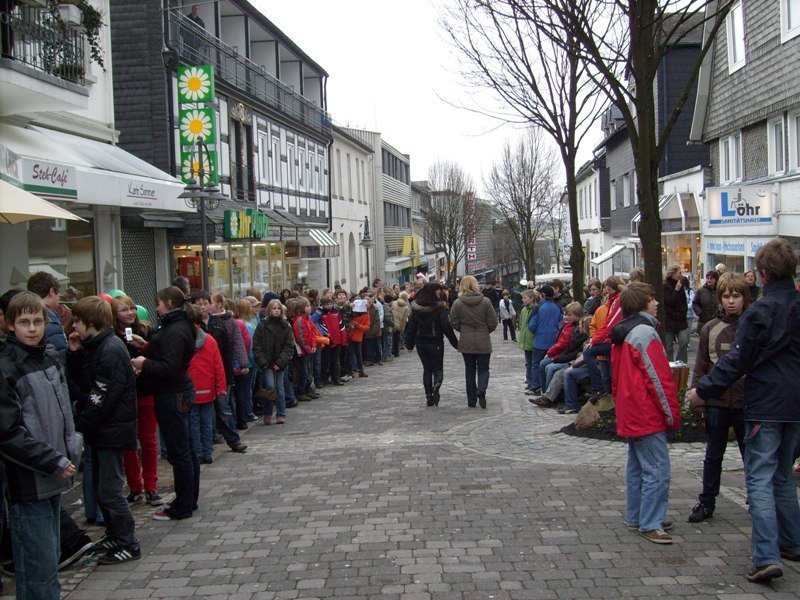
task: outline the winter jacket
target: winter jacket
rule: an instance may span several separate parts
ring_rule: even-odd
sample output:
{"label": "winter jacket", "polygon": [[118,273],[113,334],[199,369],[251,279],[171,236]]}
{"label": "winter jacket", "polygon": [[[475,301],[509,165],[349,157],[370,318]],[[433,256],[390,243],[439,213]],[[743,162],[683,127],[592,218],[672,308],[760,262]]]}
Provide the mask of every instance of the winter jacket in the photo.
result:
{"label": "winter jacket", "polygon": [[227,393],[225,372],[217,343],[213,336],[204,332],[201,328],[197,333],[197,337],[195,345],[195,352],[189,367],[189,373],[195,388],[195,404],[205,404],[215,401],[218,395]]}
{"label": "winter jacket", "polygon": [[299,354],[302,356],[313,354],[316,350],[317,345],[316,340],[318,333],[317,329],[309,315],[304,315],[294,317],[292,325],[295,340],[299,348]]}
{"label": "winter jacket", "polygon": [[560,306],[551,300],[546,299],[538,305],[535,308],[528,323],[528,328],[530,332],[534,334],[534,349],[547,350],[555,343],[559,330],[560,323],[563,317],[563,312]]}
{"label": "winter jacket", "polygon": [[593,345],[601,343],[605,343],[610,341],[611,330],[622,320],[622,312],[619,303],[619,292],[615,292],[608,297],[606,303],[609,307],[607,315],[600,330],[592,336],[591,341]]}
{"label": "winter jacket", "polygon": [[761,289],[758,285],[749,286],[750,300],[751,304],[756,302],[759,298],[761,294]]}
{"label": "winter jacket", "polygon": [[567,347],[571,343],[572,335],[576,328],[576,323],[568,323],[564,322],[559,330],[555,343],[549,348],[546,354],[547,357],[554,358],[560,355]]}
{"label": "winter jacket", "polygon": [[318,307],[311,313],[310,317],[312,321],[317,329],[317,335],[325,337],[329,335],[326,327],[322,320],[323,313],[322,308]]}
{"label": "winter jacket", "polygon": [[193,388],[193,384],[188,372],[189,365],[195,349],[196,328],[189,323],[185,310],[177,308],[161,317],[161,326],[153,333],[144,354],[146,358],[139,376],[146,390],[155,396],[182,392]]}
{"label": "winter jacket", "polygon": [[385,334],[394,332],[394,319],[393,312],[390,305],[387,305],[384,310],[383,323],[382,333]]}
{"label": "winter jacket", "polygon": [[378,303],[374,303],[368,306],[368,314],[370,318],[369,328],[365,333],[364,337],[368,339],[373,338],[381,337],[382,324],[378,309],[376,305]]}
{"label": "winter jacket", "polygon": [[444,337],[447,337],[451,345],[457,349],[459,342],[448,319],[448,315],[442,304],[438,302],[422,305],[414,301],[411,305],[411,314],[405,332],[405,343],[407,349],[412,350],[416,345],[423,344],[442,345]]}
{"label": "winter jacket", "polygon": [[77,465],[80,459],[80,442],[75,433],[66,378],[59,355],[51,345],[45,343],[32,347],[21,343],[10,333],[0,354],[0,455],[5,468],[11,502],[31,502],[56,496],[70,487],[71,483],[60,478],[56,472],[72,463]]}
{"label": "winter jacket", "polygon": [[663,283],[665,319],[664,326],[664,331],[677,333],[688,328],[688,324],[686,316],[688,309],[688,302],[686,293],[689,283],[685,277],[681,277],[681,284],[682,286],[680,290],[675,290],[678,282],[671,278]]}
{"label": "winter jacket", "polygon": [[695,294],[692,304],[693,309],[698,318],[698,330],[701,330],[703,325],[716,317],[719,309],[717,298],[716,288],[711,288],[705,283]]}
{"label": "winter jacket", "polygon": [[[147,392],[141,379],[136,377],[137,385],[137,406],[153,406],[153,399],[151,394]],[[144,348],[141,349],[126,341],[124,330],[115,330],[115,334],[125,345],[130,359],[144,355]],[[134,331],[133,334],[141,336],[148,344],[152,332],[149,328],[142,325],[138,331]]]}
{"label": "winter jacket", "polygon": [[480,293],[469,291],[464,293],[454,302],[449,317],[450,323],[453,329],[460,332],[458,343],[458,351],[464,354],[488,354],[492,353],[492,347],[490,335],[498,326],[498,319],[491,302]]}
{"label": "winter jacket", "polygon": [[358,313],[352,312],[350,322],[351,326],[348,332],[348,340],[358,343],[363,342],[364,336],[370,325],[370,317],[368,313]]}
{"label": "winter jacket", "polygon": [[553,302],[562,308],[562,310],[570,303],[573,301],[571,295],[566,290],[562,290],[561,295],[557,298],[553,298]]}
{"label": "winter jacket", "polygon": [[513,319],[517,314],[512,303],[510,299],[502,299],[499,304],[500,319],[503,320]]}
{"label": "winter jacket", "polygon": [[566,348],[554,358],[554,363],[569,363],[576,359],[582,352],[584,343],[588,340],[588,334],[581,331],[579,327],[576,326],[572,332],[570,341]]}
{"label": "winter jacket", "polygon": [[[209,328],[212,322],[221,324],[225,329],[227,335],[230,352],[232,353],[234,369],[239,369],[245,367],[248,363],[248,354],[242,333],[233,315],[229,310],[225,312],[213,315],[209,318]],[[224,351],[220,345],[220,351],[224,356]],[[229,379],[228,385],[235,383]]]}
{"label": "winter jacket", "polygon": [[744,418],[749,421],[786,422],[800,422],[800,397],[797,386],[797,375],[800,371],[800,293],[795,288],[791,278],[769,282],[764,285],[762,298],[748,308],[740,318],[733,346],[727,354],[718,360],[712,371],[699,380],[696,390],[699,396],[705,400],[721,396],[722,392],[731,387],[741,376],[746,374],[745,387]]}
{"label": "winter jacket", "polygon": [[403,332],[406,326],[410,314],[410,310],[408,302],[401,298],[392,303],[391,307],[393,315],[394,325],[395,331],[399,332]]}
{"label": "winter jacket", "polygon": [[[734,342],[737,328],[739,323],[740,315],[729,315],[722,312],[719,317],[708,322],[701,331],[698,349],[693,372],[691,388],[696,387],[700,379],[705,375],[710,372],[719,359],[729,352]],[[735,383],[718,398],[711,398],[705,401],[706,405],[738,410],[743,409],[745,379],[741,378]]]}
{"label": "winter jacket", "polygon": [[277,365],[281,371],[290,363],[294,353],[294,338],[292,327],[287,320],[282,317],[270,317],[261,321],[256,329],[253,342],[256,364],[263,369],[269,369]]}
{"label": "winter jacket", "polygon": [[601,296],[591,296],[586,299],[583,308],[583,312],[584,316],[593,316],[597,310],[603,303]]}
{"label": "winter jacket", "polygon": [[608,303],[602,303],[596,310],[592,317],[589,327],[589,337],[592,338],[601,330],[607,318],[610,307]]}
{"label": "winter jacket", "polygon": [[623,437],[636,438],[680,428],[680,415],[676,388],[664,347],[656,330],[658,322],[653,316],[644,311],[626,318],[613,328],[611,335],[612,394],[614,399],[617,422],[617,434]]}
{"label": "winter jacket", "polygon": [[320,319],[325,329],[330,340],[330,347],[333,348],[346,344],[346,335],[340,314],[334,309],[332,310],[323,310]]}
{"label": "winter jacket", "polygon": [[519,314],[519,323],[518,344],[521,350],[526,351],[534,351],[534,336],[528,328],[530,317],[535,307],[536,306],[532,303],[527,306],[523,306]]}
{"label": "winter jacket", "polygon": [[114,335],[114,331],[109,328],[82,342],[81,348],[76,351],[67,351],[66,357],[67,373],[81,391],[76,403],[75,429],[82,433],[86,444],[98,448],[135,450],[137,446],[137,379],[130,362],[130,356],[124,344]]}
{"label": "winter jacket", "polygon": [[44,338],[47,343],[51,344],[62,360],[64,360],[68,344],[59,314],[46,306],[47,321]]}
{"label": "winter jacket", "polygon": [[251,350],[252,350],[252,337],[246,323],[240,319],[234,319],[235,322],[239,329],[247,356],[247,360],[239,365],[242,368],[249,367]]}

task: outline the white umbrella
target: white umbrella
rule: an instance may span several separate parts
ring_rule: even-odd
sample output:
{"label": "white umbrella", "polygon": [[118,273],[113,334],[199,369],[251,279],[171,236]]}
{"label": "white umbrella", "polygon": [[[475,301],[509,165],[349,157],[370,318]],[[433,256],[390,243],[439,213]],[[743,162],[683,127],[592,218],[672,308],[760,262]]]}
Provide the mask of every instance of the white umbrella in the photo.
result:
{"label": "white umbrella", "polygon": [[54,204],[40,198],[3,180],[0,180],[0,223],[15,224],[37,219],[50,219],[85,220]]}

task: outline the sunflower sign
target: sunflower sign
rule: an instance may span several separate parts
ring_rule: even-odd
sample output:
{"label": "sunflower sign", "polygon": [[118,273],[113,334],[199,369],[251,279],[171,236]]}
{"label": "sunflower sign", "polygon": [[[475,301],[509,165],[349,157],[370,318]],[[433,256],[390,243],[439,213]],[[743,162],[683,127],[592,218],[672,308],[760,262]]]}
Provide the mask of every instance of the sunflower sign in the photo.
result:
{"label": "sunflower sign", "polygon": [[[199,181],[200,171],[200,164],[197,151],[193,149],[181,149],[180,173],[181,179],[184,183],[189,184],[192,180]],[[216,150],[210,150],[203,153],[203,162],[202,166],[204,183],[210,183],[218,184],[218,179],[217,154]]]}
{"label": "sunflower sign", "polygon": [[178,79],[178,101],[180,104],[191,103],[209,103],[214,101],[215,91],[213,67],[209,65],[201,65],[197,66],[180,66],[177,73]]}

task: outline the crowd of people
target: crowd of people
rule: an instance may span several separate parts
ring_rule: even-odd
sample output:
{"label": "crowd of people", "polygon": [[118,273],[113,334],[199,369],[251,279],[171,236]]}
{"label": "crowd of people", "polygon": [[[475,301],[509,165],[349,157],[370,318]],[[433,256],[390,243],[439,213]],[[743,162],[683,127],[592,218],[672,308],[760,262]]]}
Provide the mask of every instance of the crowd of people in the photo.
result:
{"label": "crowd of people", "polygon": [[[780,558],[800,558],[800,511],[791,470],[800,448],[800,404],[789,381],[800,365],[800,296],[792,281],[798,259],[788,242],[775,240],[758,251],[755,263],[764,288],[758,288],[756,273],[724,273],[724,264],[707,273],[702,287],[693,292],[680,264],[667,269],[663,280],[664,323],[657,322],[658,304],[640,269],[634,269],[627,283],[617,276],[587,281],[585,303],[574,302],[563,281],[525,289],[481,288],[473,276],[462,277],[456,289],[423,280],[387,288],[379,279],[355,294],[343,289],[267,292],[253,288],[240,300],[189,288],[189,281],[181,277],[157,293],[156,319],[121,290],[80,299],[69,311],[59,301],[60,283],[46,271],[32,274],[25,290],[11,290],[0,297],[0,491],[8,500],[7,521],[14,559],[4,569],[15,573],[19,597],[59,597],[58,571],[90,551],[102,566],[140,558],[131,506],[142,502],[158,508],[152,519],[166,521],[190,518],[199,506],[200,465],[214,462],[215,444],[223,442],[237,455],[248,451],[240,433],[257,421],[268,427],[286,424],[288,408],[319,398],[325,388],[368,377],[367,368],[391,362],[404,347],[420,356],[426,407],[439,406],[444,378],[444,338],[463,356],[466,407],[486,409],[493,332],[502,322],[504,342],[517,342],[524,353],[525,393],[531,403],[570,415],[610,394],[616,410],[617,434],[628,439],[627,525],[653,543],[672,544],[667,513],[670,471],[666,431],[681,427],[680,405],[669,362],[687,363],[691,324],[696,318],[699,346],[688,400],[705,418],[708,439],[700,498],[688,518],[694,524],[713,517],[729,427],[734,430],[744,462],[753,526],[753,569],[746,575],[753,582],[781,576]],[[82,458],[85,519],[106,529],[103,538],[94,542],[60,505],[61,493],[70,487]],[[158,492],[159,447],[173,469],[174,498],[167,504]]]}

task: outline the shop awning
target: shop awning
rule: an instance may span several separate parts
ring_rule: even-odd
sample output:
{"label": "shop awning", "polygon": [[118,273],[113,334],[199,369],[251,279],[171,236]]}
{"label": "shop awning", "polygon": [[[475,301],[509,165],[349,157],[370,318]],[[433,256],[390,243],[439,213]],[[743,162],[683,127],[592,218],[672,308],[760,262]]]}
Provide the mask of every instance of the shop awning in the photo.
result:
{"label": "shop awning", "polygon": [[312,228],[308,230],[309,237],[323,250],[321,253],[321,257],[326,258],[339,256],[339,245],[325,230],[321,229]]}
{"label": "shop awning", "polygon": [[[659,214],[662,221],[662,233],[667,233],[671,230],[681,232],[699,230],[699,219],[695,194],[690,192],[663,194],[659,199]],[[637,213],[631,221],[631,236],[638,236],[641,219],[641,213]],[[675,224],[672,228],[664,226],[668,221]]]}
{"label": "shop awning", "polygon": [[412,259],[407,256],[395,256],[386,258],[384,267],[384,271],[388,273],[393,272],[397,272],[412,266]]}
{"label": "shop awning", "polygon": [[615,244],[611,249],[600,255],[590,260],[590,262],[596,265],[599,265],[607,261],[625,249],[625,245],[619,244]]}
{"label": "shop awning", "polygon": [[84,220],[79,217],[60,207],[34,195],[1,179],[0,180],[0,223],[15,224],[38,219],[51,219]]}
{"label": "shop awning", "polygon": [[185,190],[182,182],[119,147],[75,135],[34,126],[22,127],[0,124],[0,144],[18,156],[17,164],[13,166],[25,190],[48,199],[76,201],[88,204],[177,211],[190,213],[196,211],[177,196]]}

